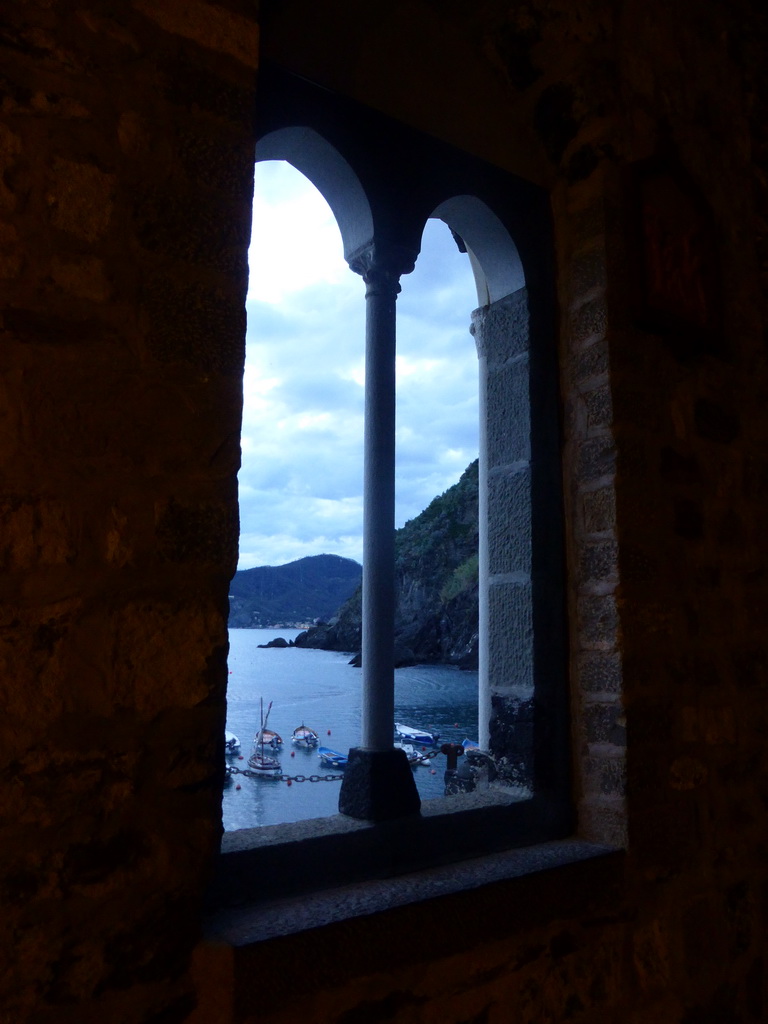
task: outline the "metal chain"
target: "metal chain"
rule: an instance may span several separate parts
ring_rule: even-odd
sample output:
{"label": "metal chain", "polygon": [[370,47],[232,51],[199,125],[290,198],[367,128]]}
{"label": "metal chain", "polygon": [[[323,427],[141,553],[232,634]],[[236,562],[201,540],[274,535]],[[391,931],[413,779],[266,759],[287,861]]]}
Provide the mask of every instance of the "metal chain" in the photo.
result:
{"label": "metal chain", "polygon": [[[344,778],[344,774],[312,775],[308,776],[300,775],[292,776],[284,774],[269,776],[247,769],[240,768],[231,764],[228,768],[229,774],[241,774],[251,778],[267,777],[286,782],[303,782],[340,781]],[[435,758],[443,752],[439,747],[432,750],[419,752],[419,761],[427,761]]]}
{"label": "metal chain", "polygon": [[230,774],[241,774],[251,778],[262,778],[266,777],[275,779],[286,782],[318,782],[325,781],[329,782],[342,780],[345,777],[341,774],[318,775],[314,774],[309,776],[300,775],[292,776],[285,774],[270,776],[247,769],[240,768],[231,764],[228,769]]}

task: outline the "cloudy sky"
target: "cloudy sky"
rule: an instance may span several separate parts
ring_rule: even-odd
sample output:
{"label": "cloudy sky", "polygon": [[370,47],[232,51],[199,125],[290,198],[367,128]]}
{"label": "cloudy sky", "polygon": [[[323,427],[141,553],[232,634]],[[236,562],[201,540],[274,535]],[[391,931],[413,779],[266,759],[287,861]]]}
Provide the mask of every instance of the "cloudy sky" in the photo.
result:
{"label": "cloudy sky", "polygon": [[[286,163],[257,163],[250,270],[240,493],[240,568],[282,564],[307,555],[332,553],[362,561],[362,466],[365,303],[363,282],[344,262],[340,235],[329,207],[308,180]],[[453,484],[477,454],[478,418],[477,355],[468,329],[471,312],[478,302],[467,255],[459,253],[445,224],[432,220],[428,225],[415,271],[401,279],[402,291],[398,299],[396,526],[414,517],[436,496]]]}

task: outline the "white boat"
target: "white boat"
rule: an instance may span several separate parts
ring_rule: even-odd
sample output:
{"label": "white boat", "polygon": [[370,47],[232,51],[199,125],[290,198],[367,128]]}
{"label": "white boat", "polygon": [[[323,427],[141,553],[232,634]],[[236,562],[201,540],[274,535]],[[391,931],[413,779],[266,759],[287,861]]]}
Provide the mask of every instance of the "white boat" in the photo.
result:
{"label": "white boat", "polygon": [[240,742],[238,737],[231,732],[225,731],[225,752],[232,753],[240,749]]}
{"label": "white boat", "polygon": [[400,742],[396,742],[392,745],[397,749],[402,749],[406,754],[410,766],[415,767],[421,764],[425,765],[428,764],[430,759],[420,752],[416,750],[412,744]]}
{"label": "white boat", "polygon": [[439,738],[439,733],[434,733],[424,730],[414,728],[399,723],[395,723],[395,739],[406,743],[432,745],[436,744]]}
{"label": "white boat", "polygon": [[254,740],[254,747],[248,762],[250,770],[259,776],[271,778],[280,777],[282,773],[280,762],[274,757],[265,753],[264,748],[268,736],[276,735],[266,728],[268,717],[272,706],[272,702],[268,705],[266,716],[264,715],[262,699],[261,704],[261,726]]}
{"label": "white boat", "polygon": [[299,747],[310,748],[316,747],[319,742],[319,738],[317,732],[313,729],[302,724],[294,730],[292,737],[291,742]]}

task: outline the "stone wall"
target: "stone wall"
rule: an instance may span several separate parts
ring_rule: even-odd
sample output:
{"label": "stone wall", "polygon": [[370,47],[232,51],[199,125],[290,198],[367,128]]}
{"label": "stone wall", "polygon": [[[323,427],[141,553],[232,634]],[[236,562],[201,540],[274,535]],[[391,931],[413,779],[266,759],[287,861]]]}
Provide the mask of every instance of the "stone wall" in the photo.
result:
{"label": "stone wall", "polygon": [[197,929],[197,911],[204,876],[218,843],[227,643],[227,586],[236,562],[238,528],[236,494],[253,151],[252,129],[257,27],[235,4],[57,3],[6,4],[2,31],[0,153],[2,456],[2,717],[0,721],[0,805],[2,812],[0,1019],[11,1024],[27,1020],[145,1020],[168,1006],[190,1006],[181,978]]}
{"label": "stone wall", "polygon": [[[581,835],[626,848],[608,862],[573,867],[239,951],[199,949],[194,985],[187,971],[205,878],[215,855],[226,669],[226,594],[237,542],[236,494],[257,33],[250,3],[94,2],[82,7],[44,0],[10,7],[1,37],[0,233],[3,532],[0,934],[0,1018],[4,1023],[197,1021],[285,1021],[297,1014],[317,1022],[550,1021],[694,1024],[765,1021],[765,753],[766,455],[765,242],[768,210],[764,15],[750,3],[677,5],[648,0],[461,4],[452,0],[322,5],[296,0],[266,6],[262,52],[295,70],[551,189],[558,267],[575,776]],[[675,335],[638,326],[629,166],[662,152],[681,165],[703,198],[719,243],[724,325],[717,350],[696,350]]]}

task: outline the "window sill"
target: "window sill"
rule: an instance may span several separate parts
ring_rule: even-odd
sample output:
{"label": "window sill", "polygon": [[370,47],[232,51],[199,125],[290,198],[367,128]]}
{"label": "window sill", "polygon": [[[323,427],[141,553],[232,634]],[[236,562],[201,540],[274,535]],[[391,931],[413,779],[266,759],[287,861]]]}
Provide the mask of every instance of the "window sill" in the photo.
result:
{"label": "window sill", "polygon": [[552,870],[592,859],[615,855],[613,849],[573,839],[553,842],[470,859],[451,865],[428,869],[384,880],[360,882],[307,895],[264,901],[258,904],[220,909],[209,917],[205,933],[206,941],[240,948],[291,935],[455,894],[479,889],[486,886]]}
{"label": "window sill", "polygon": [[240,948],[338,923],[542,873],[615,854],[612,848],[571,838],[537,841],[531,837],[539,828],[536,801],[515,799],[507,790],[493,790],[425,802],[420,816],[375,824],[341,816],[225,833],[217,877],[211,889],[205,932],[205,940]]}

